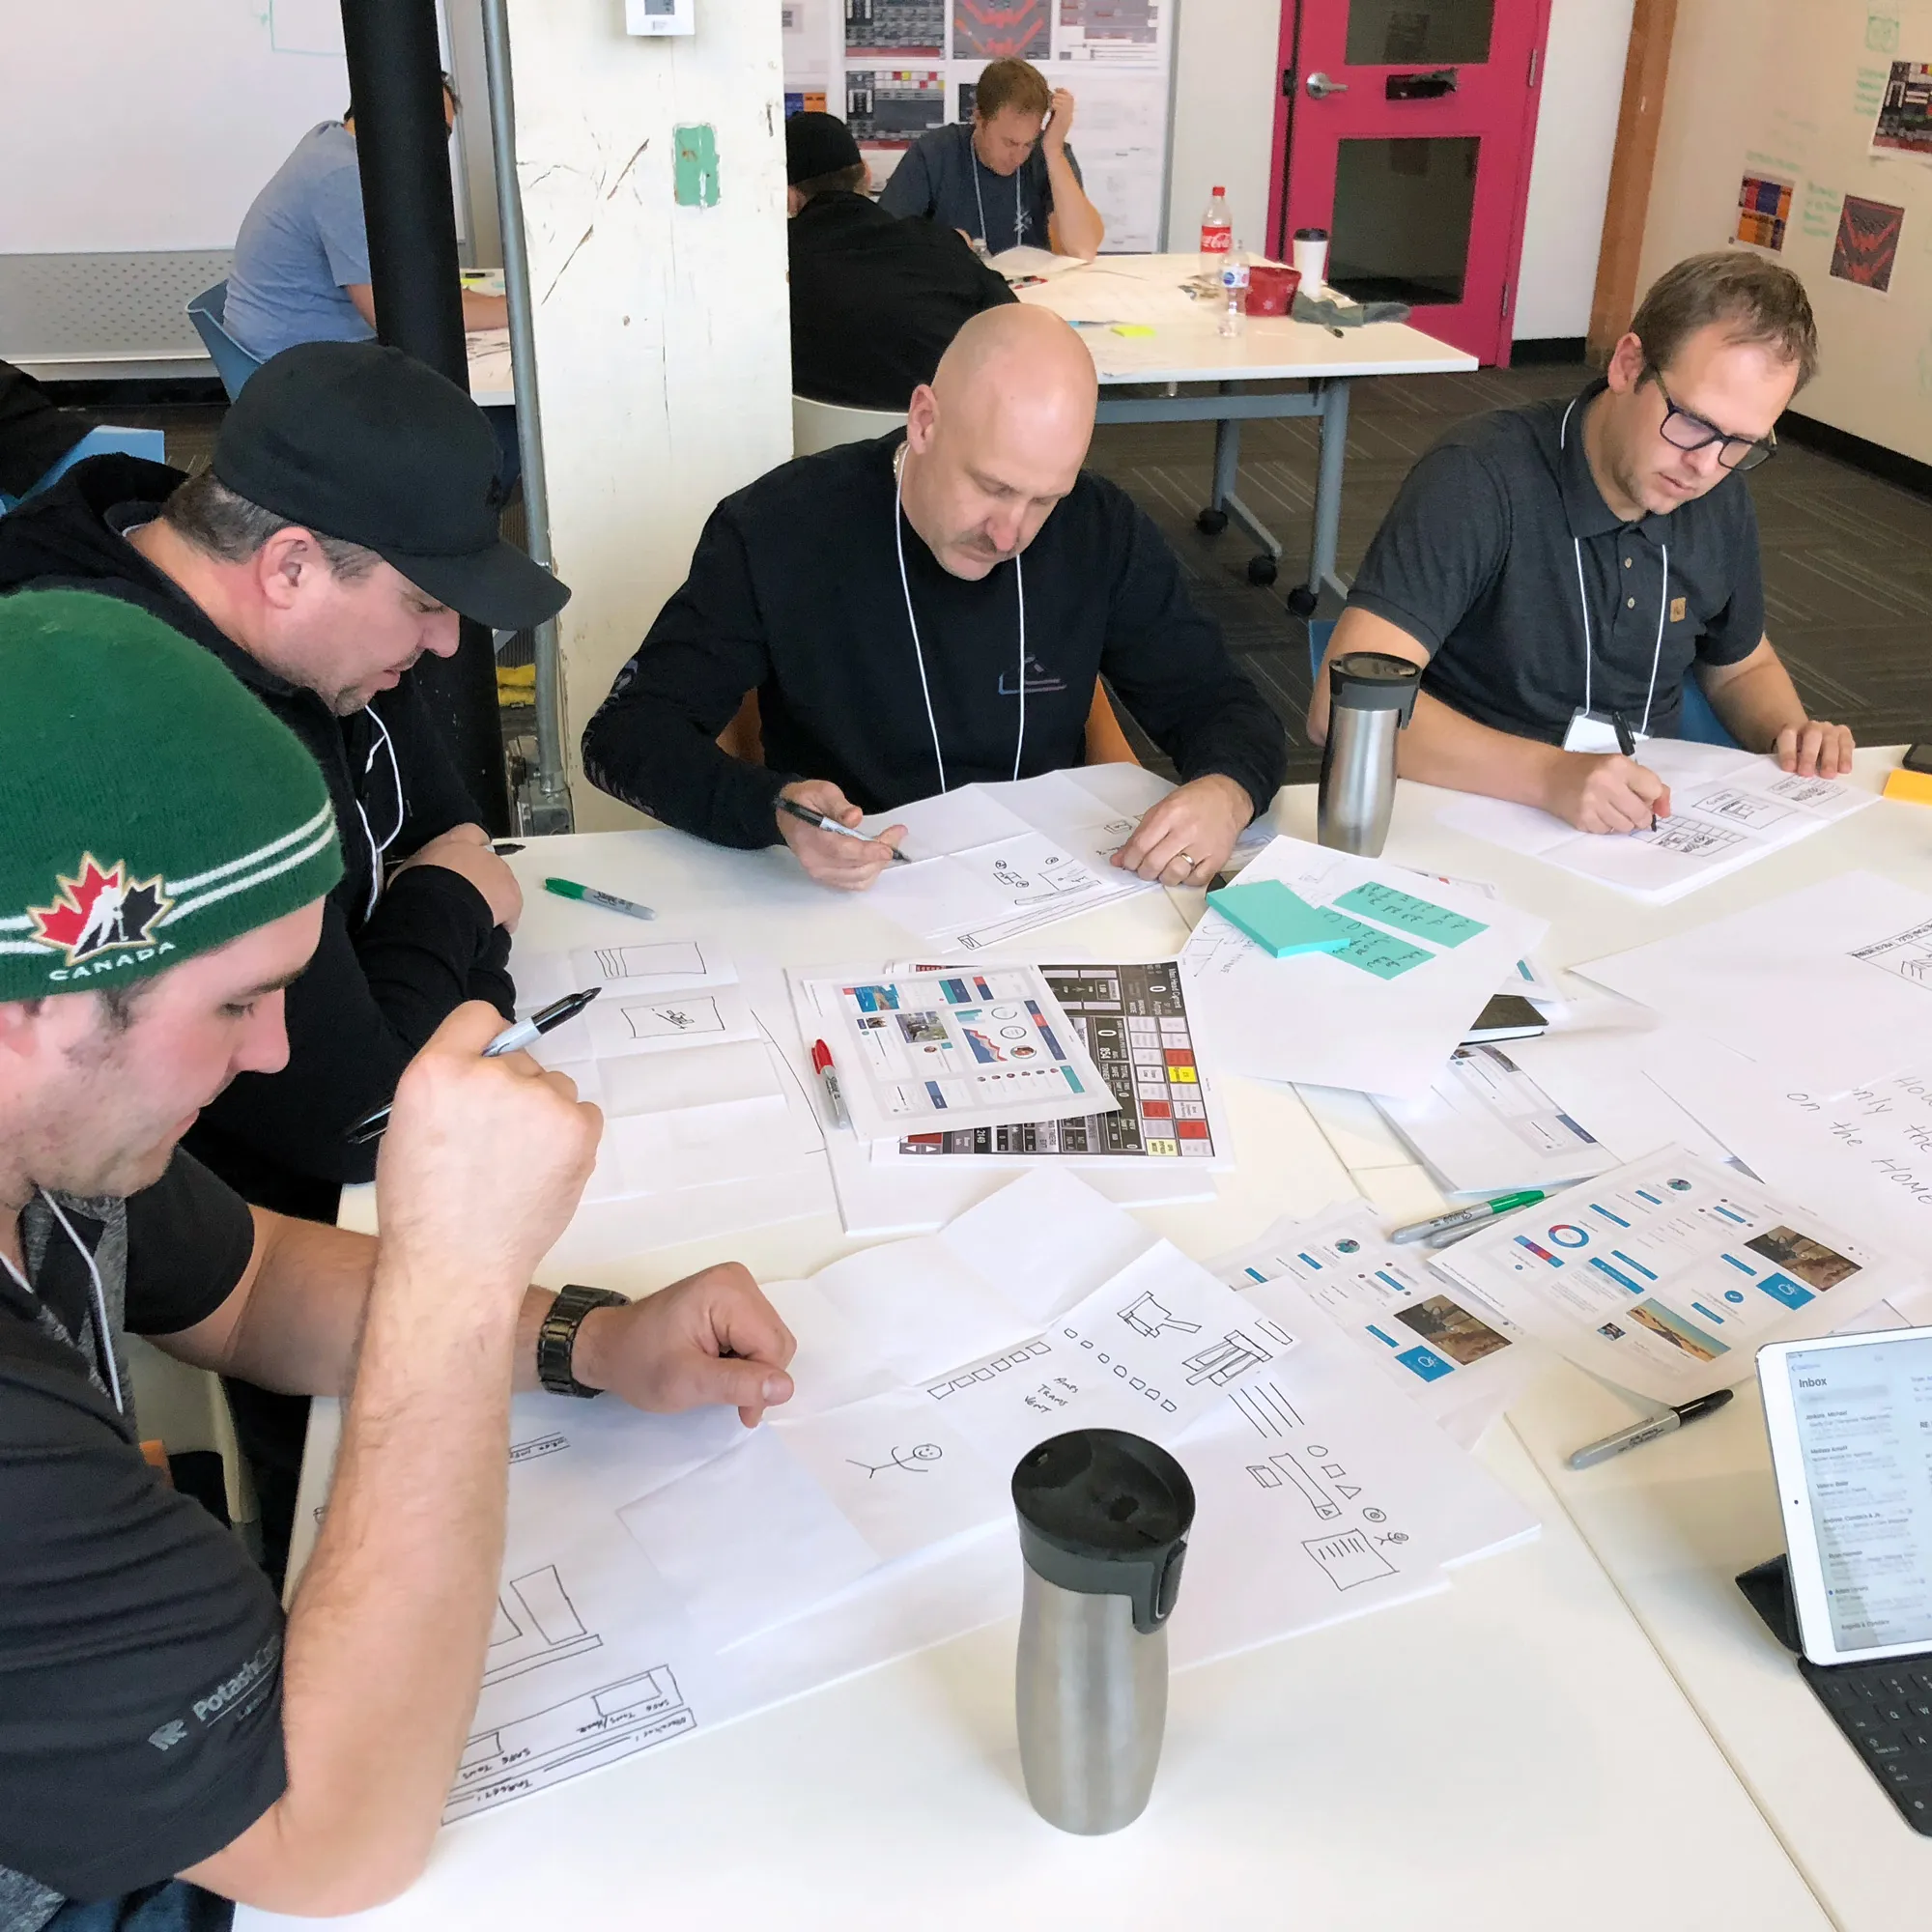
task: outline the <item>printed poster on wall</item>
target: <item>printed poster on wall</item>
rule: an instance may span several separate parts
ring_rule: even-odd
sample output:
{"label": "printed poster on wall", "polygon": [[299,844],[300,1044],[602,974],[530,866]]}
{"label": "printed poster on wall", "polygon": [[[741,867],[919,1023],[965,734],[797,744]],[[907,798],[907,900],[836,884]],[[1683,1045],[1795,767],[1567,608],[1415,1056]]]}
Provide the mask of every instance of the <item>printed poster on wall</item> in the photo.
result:
{"label": "printed poster on wall", "polygon": [[1905,212],[1901,206],[1847,195],[1844,199],[1830,266],[1831,276],[1887,294],[1895,265]]}
{"label": "printed poster on wall", "polygon": [[1159,246],[1163,215],[1174,0],[784,0],[784,111],[822,107],[846,119],[867,156],[875,185],[881,185],[919,136],[950,122],[971,120],[978,78],[989,60],[1017,56],[1034,62],[1052,87],[1067,87],[1076,100],[1070,142],[1088,193],[1106,222],[1106,252],[1148,252]]}
{"label": "printed poster on wall", "polygon": [[1736,241],[1781,253],[1792,210],[1795,182],[1787,178],[1748,171],[1741,179],[1735,237]]}
{"label": "printed poster on wall", "polygon": [[1868,152],[1875,156],[1907,157],[1932,163],[1932,64],[1893,61],[1891,66]]}

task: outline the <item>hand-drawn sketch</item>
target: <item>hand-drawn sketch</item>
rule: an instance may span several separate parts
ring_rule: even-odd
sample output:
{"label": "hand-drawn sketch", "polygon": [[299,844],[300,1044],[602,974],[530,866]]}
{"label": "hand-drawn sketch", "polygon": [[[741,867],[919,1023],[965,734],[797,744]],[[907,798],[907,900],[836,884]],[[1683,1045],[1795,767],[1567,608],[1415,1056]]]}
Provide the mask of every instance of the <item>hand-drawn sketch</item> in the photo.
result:
{"label": "hand-drawn sketch", "polygon": [[703,998],[660,1004],[630,1003],[619,1008],[632,1037],[645,1039],[692,1037],[727,1030],[714,999]]}
{"label": "hand-drawn sketch", "polygon": [[510,1444],[507,1461],[514,1466],[553,1454],[567,1450],[570,1446],[568,1437],[559,1433],[552,1433]]}
{"label": "hand-drawn sketch", "polygon": [[680,982],[702,979],[710,970],[699,946],[690,940],[643,945],[623,945],[592,949],[597,968],[604,980],[672,979]]}
{"label": "hand-drawn sketch", "polygon": [[1911,984],[1932,989],[1932,922],[1926,922],[1854,951],[1852,956],[1879,967]]}
{"label": "hand-drawn sketch", "polygon": [[1167,1331],[1185,1334],[1201,1333],[1202,1323],[1178,1319],[1149,1293],[1143,1293],[1131,1304],[1120,1311],[1120,1319],[1140,1335],[1151,1340]]}
{"label": "hand-drawn sketch", "polygon": [[1325,1538],[1302,1542],[1302,1548],[1332,1581],[1341,1592],[1396,1573],[1396,1569],[1368,1540],[1363,1531],[1351,1528]]}
{"label": "hand-drawn sketch", "polygon": [[1276,1383],[1253,1383],[1232,1392],[1231,1400],[1237,1410],[1260,1436],[1280,1438],[1287,1436],[1290,1431],[1303,1427],[1303,1418]]}
{"label": "hand-drawn sketch", "polygon": [[486,1656],[485,1685],[495,1684],[601,1646],[601,1638],[583,1625],[554,1564],[509,1580],[499,1598]]}
{"label": "hand-drawn sketch", "polygon": [[1760,830],[1776,826],[1790,815],[1787,810],[1752,793],[1726,786],[1714,790],[1690,802],[1697,812]]}
{"label": "hand-drawn sketch", "polygon": [[446,1824],[692,1730],[697,1725],[668,1666],[661,1665],[470,1736],[442,1815]]}
{"label": "hand-drawn sketch", "polygon": [[895,1468],[917,1474],[926,1473],[928,1465],[943,1459],[944,1451],[940,1444],[921,1443],[903,1452],[894,1446],[886,1462],[875,1464],[847,1457],[844,1461],[867,1470],[868,1480],[884,1469]]}
{"label": "hand-drawn sketch", "polygon": [[1185,1358],[1182,1365],[1189,1373],[1186,1378],[1189,1387],[1206,1382],[1222,1388],[1248,1371],[1272,1359],[1271,1352],[1255,1342],[1241,1330],[1230,1330],[1221,1340]]}
{"label": "hand-drawn sketch", "polygon": [[1688,818],[1675,818],[1659,825],[1654,831],[1631,833],[1629,837],[1658,849],[1675,852],[1687,857],[1708,858],[1729,850],[1745,842],[1745,833],[1715,825],[1703,824]]}

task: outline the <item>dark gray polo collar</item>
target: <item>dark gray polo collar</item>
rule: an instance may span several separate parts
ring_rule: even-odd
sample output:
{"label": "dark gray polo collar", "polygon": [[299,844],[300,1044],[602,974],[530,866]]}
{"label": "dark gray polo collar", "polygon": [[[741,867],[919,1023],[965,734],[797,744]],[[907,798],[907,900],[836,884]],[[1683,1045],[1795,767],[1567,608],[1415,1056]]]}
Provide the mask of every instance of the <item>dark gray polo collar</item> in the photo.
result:
{"label": "dark gray polo collar", "polygon": [[1567,435],[1563,430],[1563,417],[1544,418],[1548,440],[1546,451],[1555,471],[1567,522],[1574,537],[1584,540],[1634,527],[1654,543],[1668,542],[1670,515],[1648,512],[1633,525],[1619,518],[1606,503],[1591,470],[1584,446],[1583,420],[1596,398],[1607,392],[1607,380],[1600,376],[1584,388],[1570,407]]}

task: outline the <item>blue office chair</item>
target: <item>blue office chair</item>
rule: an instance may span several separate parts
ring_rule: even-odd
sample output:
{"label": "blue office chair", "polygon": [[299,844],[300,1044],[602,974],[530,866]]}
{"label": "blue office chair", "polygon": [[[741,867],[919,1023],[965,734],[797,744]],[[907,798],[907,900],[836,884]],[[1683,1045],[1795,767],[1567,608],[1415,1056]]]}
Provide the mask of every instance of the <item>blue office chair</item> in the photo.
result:
{"label": "blue office chair", "polygon": [[161,430],[102,425],[90,430],[83,438],[17,498],[0,492],[0,516],[47,488],[74,465],[91,457],[112,453],[126,454],[156,462],[165,461],[165,438]]}
{"label": "blue office chair", "polygon": [[225,304],[228,283],[224,280],[196,296],[187,305],[186,312],[202,340],[231,401],[236,397],[262,361],[238,342],[225,328]]}
{"label": "blue office chair", "polygon": [[[1717,715],[1708,698],[1693,677],[1687,677],[1684,684],[1676,735],[1679,739],[1735,749],[1741,749]],[[1308,627],[1311,677],[1318,676],[1334,628],[1334,620],[1311,620]]]}

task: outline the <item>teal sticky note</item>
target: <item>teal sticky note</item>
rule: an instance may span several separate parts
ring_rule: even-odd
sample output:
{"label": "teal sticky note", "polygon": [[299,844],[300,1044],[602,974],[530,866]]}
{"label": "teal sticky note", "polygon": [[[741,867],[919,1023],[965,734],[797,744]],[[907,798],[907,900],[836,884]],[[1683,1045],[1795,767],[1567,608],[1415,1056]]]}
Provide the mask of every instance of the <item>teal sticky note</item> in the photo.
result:
{"label": "teal sticky note", "polygon": [[1332,955],[1340,962],[1367,972],[1381,980],[1391,980],[1431,960],[1435,955],[1407,941],[1338,914],[1330,915],[1350,929],[1350,942],[1344,950]]}
{"label": "teal sticky note", "polygon": [[1279,881],[1261,881],[1228,887],[1208,894],[1208,903],[1273,957],[1284,958],[1311,952],[1337,952],[1350,944],[1350,933],[1342,929],[1355,924],[1321,908],[1313,907]]}
{"label": "teal sticky note", "polygon": [[1489,929],[1486,924],[1382,883],[1369,881],[1337,897],[1334,904],[1346,910],[1451,949]]}

